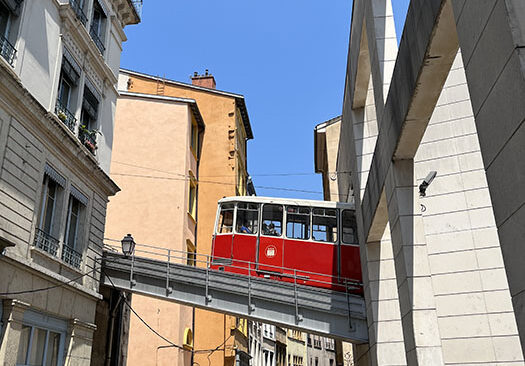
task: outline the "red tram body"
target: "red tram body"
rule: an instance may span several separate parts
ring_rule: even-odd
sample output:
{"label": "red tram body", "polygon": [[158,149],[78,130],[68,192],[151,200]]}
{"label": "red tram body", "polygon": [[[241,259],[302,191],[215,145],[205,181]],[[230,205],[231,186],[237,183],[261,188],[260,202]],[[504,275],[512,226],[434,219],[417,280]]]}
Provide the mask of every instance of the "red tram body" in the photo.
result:
{"label": "red tram body", "polygon": [[224,198],[219,201],[212,247],[212,269],[272,279],[341,291],[349,291],[355,293],[362,293],[361,285],[362,277],[354,205],[336,202],[239,196]]}

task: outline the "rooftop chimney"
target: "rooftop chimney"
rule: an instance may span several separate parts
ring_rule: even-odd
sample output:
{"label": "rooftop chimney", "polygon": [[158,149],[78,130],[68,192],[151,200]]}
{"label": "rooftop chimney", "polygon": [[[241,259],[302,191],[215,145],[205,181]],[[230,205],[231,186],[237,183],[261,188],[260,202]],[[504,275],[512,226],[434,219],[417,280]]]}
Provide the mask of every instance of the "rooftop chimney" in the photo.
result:
{"label": "rooftop chimney", "polygon": [[213,75],[209,73],[209,69],[206,69],[204,74],[200,75],[196,72],[195,71],[192,77],[191,75],[192,85],[208,88],[213,89],[217,88],[216,87],[216,83]]}

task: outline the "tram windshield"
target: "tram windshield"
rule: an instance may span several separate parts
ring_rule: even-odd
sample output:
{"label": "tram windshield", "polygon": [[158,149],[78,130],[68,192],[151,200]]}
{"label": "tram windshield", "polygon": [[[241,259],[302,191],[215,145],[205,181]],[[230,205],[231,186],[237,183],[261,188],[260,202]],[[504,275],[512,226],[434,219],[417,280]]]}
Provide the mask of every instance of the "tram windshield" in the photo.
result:
{"label": "tram windshield", "polygon": [[283,207],[281,205],[269,204],[265,204],[263,207],[262,222],[262,234],[272,236],[282,236],[283,211]]}
{"label": "tram windshield", "polygon": [[242,202],[237,204],[236,230],[237,233],[248,234],[257,234],[258,230],[258,223],[259,205],[252,203],[244,203]]}

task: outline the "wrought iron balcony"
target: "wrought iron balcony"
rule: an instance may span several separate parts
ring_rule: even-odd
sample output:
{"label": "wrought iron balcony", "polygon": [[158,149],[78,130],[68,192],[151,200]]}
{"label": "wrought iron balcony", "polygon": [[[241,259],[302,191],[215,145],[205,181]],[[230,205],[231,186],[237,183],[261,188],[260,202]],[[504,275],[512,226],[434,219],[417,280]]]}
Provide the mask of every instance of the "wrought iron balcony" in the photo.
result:
{"label": "wrought iron balcony", "polygon": [[13,65],[14,58],[16,53],[16,49],[14,47],[7,39],[2,36],[0,36],[0,53],[3,58],[11,65]]}
{"label": "wrought iron balcony", "polygon": [[64,244],[62,254],[62,260],[66,263],[76,268],[80,268],[80,267],[82,260],[82,254],[77,251],[74,249]]}
{"label": "wrought iron balcony", "polygon": [[45,251],[54,256],[57,256],[58,251],[59,247],[59,241],[44,231],[36,228],[36,233],[34,241],[34,246]]}
{"label": "wrought iron balcony", "polygon": [[67,108],[62,105],[60,99],[57,99],[55,110],[55,112],[60,120],[73,132],[74,132],[75,126],[77,121],[75,117]]}
{"label": "wrought iron balcony", "polygon": [[132,0],[132,4],[136,11],[140,18],[142,15],[143,0]]}
{"label": "wrought iron balcony", "polygon": [[96,132],[94,131],[90,131],[85,129],[81,129],[79,132],[79,139],[84,146],[94,155],[96,155],[97,144],[96,139]]}
{"label": "wrought iron balcony", "polygon": [[97,31],[94,27],[91,27],[90,32],[91,37],[99,50],[101,53],[103,55],[105,51],[105,47],[103,42],[100,38]]}
{"label": "wrought iron balcony", "polygon": [[82,7],[82,3],[78,0],[69,0],[69,3],[75,13],[77,17],[84,26],[86,26],[87,22],[87,18],[83,11]]}

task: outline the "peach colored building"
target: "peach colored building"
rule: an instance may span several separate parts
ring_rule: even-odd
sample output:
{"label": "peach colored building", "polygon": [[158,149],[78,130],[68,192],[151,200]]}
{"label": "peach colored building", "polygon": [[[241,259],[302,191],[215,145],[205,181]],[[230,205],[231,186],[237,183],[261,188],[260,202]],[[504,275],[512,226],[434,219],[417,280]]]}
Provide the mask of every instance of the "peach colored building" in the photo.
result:
{"label": "peach colored building", "polygon": [[[206,72],[204,75],[194,75],[190,84],[165,79],[121,69],[119,85],[119,89],[132,93],[142,93],[164,97],[189,98],[195,100],[206,124],[206,132],[202,141],[202,150],[199,162],[197,230],[196,251],[200,254],[210,254],[218,200],[226,196],[243,195],[248,194],[247,155],[246,144],[248,140],[253,138],[245,101],[242,95],[217,90],[214,77]],[[248,345],[248,330],[247,321],[230,316],[197,309],[195,313],[194,341],[195,345],[194,363],[201,365],[248,365],[249,360]],[[177,326],[176,320],[183,317],[175,317],[170,323],[170,333],[183,332],[183,321]],[[159,160],[155,167],[160,170],[173,170],[165,168],[174,161],[162,162],[163,157],[159,156]],[[115,177],[118,184],[125,190],[123,182]],[[152,150],[159,155],[163,154],[150,146]],[[146,174],[157,174],[166,175],[165,173],[151,172]],[[134,223],[131,227],[139,226],[141,223]],[[170,236],[167,229],[163,234]],[[133,350],[130,342],[130,356]],[[154,243],[161,245],[163,240]],[[128,141],[131,150],[133,144]],[[132,110],[126,114],[133,115]],[[177,231],[173,226],[170,230]],[[140,334],[146,334],[146,329]]]}
{"label": "peach colored building", "polygon": [[[118,101],[115,119],[114,146],[111,164],[111,176],[122,189],[119,195],[113,198],[108,206],[105,237],[118,240],[128,233],[132,233],[137,243],[155,245],[179,251],[172,254],[178,262],[191,262],[196,242],[197,202],[197,190],[198,166],[204,123],[195,100],[126,92],[121,92]],[[184,347],[162,347],[168,344],[147,329],[135,316],[131,316],[127,366],[170,365],[191,365],[192,356],[193,308],[149,297],[133,295],[132,307],[146,322],[171,341]]]}

